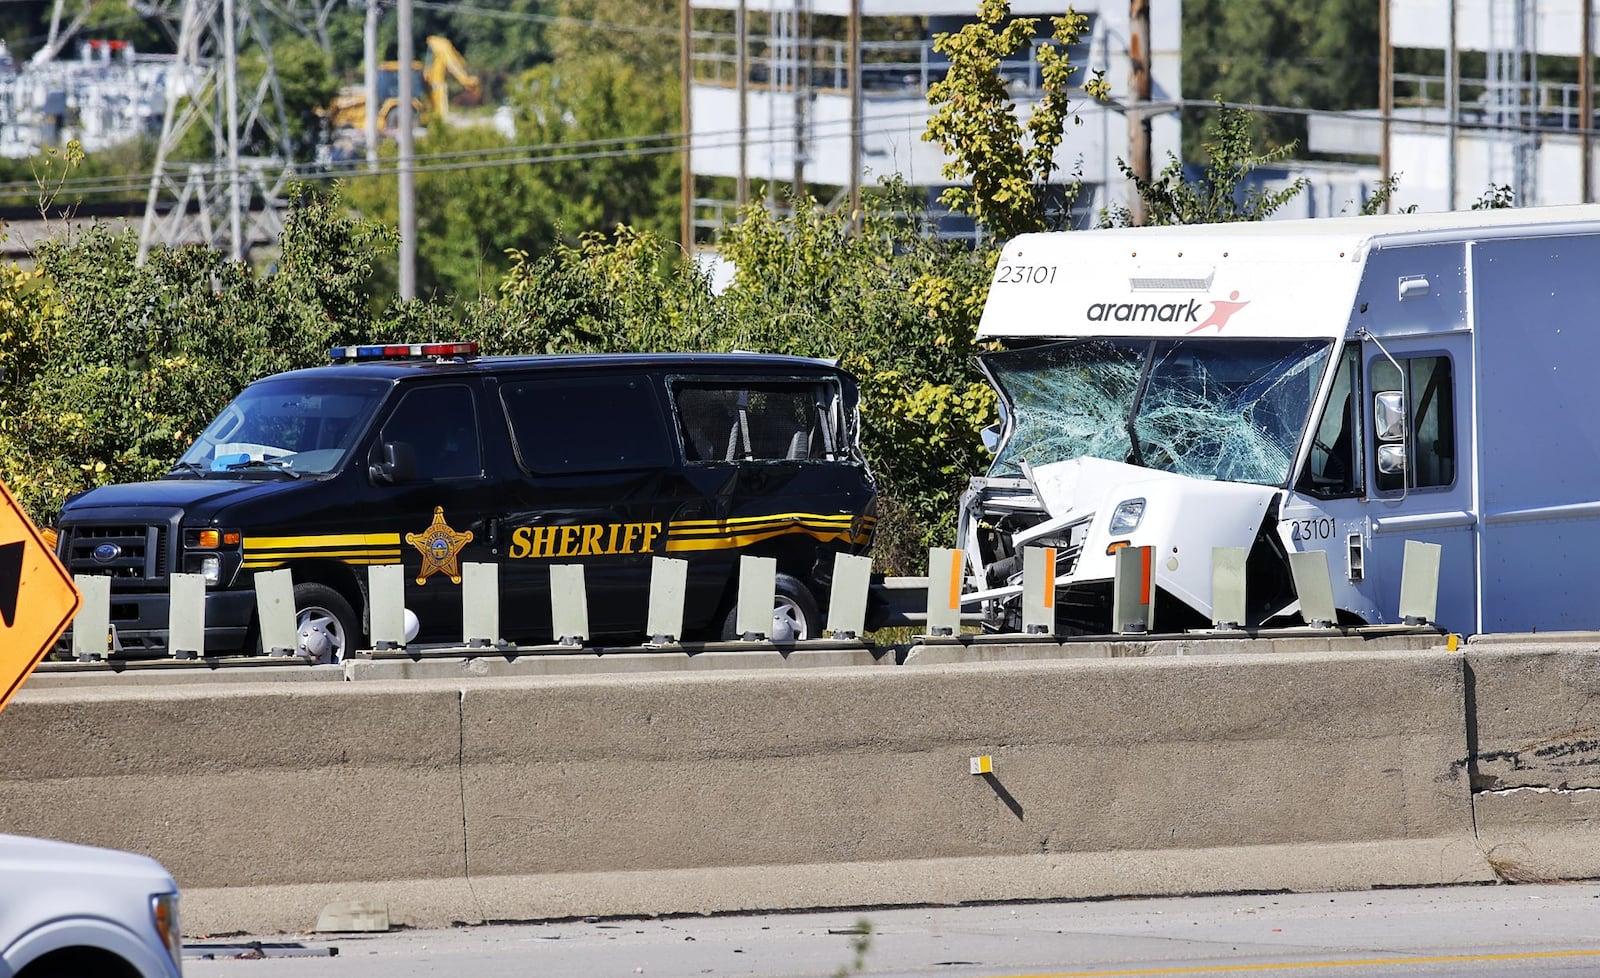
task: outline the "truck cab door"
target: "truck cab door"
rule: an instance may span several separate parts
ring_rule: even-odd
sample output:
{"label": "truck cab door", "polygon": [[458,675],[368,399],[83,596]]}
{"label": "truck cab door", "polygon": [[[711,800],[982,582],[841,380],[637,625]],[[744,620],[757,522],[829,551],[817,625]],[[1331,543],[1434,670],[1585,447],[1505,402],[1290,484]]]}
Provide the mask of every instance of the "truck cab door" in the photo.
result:
{"label": "truck cab door", "polygon": [[1440,578],[1435,621],[1453,631],[1477,631],[1476,540],[1476,507],[1474,496],[1471,380],[1474,374],[1470,333],[1461,332],[1365,341],[1363,350],[1367,399],[1367,488],[1372,533],[1365,564],[1386,621],[1399,621],[1398,604],[1406,540],[1440,545]]}

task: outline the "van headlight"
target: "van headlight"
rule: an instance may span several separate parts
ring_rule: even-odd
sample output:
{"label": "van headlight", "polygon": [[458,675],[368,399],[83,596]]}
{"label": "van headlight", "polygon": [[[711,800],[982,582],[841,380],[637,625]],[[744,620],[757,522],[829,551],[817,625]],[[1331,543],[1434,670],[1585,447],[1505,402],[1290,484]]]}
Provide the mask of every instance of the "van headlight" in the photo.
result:
{"label": "van headlight", "polygon": [[1108,531],[1111,536],[1122,536],[1133,532],[1140,525],[1147,501],[1143,497],[1121,501],[1112,512],[1108,526]]}

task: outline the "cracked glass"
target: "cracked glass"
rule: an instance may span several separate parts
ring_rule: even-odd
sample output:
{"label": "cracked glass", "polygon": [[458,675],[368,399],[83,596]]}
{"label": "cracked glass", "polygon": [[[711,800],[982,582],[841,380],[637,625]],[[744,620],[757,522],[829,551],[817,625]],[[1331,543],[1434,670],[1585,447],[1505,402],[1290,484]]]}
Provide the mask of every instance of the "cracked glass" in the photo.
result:
{"label": "cracked glass", "polygon": [[1275,485],[1285,485],[1333,344],[1325,340],[1248,340],[1207,338],[1158,340],[1076,340],[986,354],[981,361],[1003,400],[1009,420],[1006,435],[991,467],[990,476],[1018,475],[1022,461],[1034,466],[1080,457],[1114,460],[1198,478]]}

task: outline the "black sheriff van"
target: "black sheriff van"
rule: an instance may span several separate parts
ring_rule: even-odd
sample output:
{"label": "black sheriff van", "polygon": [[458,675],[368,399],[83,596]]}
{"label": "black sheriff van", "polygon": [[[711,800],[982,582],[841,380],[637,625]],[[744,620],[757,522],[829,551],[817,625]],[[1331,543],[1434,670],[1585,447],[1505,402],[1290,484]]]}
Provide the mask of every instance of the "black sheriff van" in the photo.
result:
{"label": "black sheriff van", "polygon": [[470,562],[498,563],[502,634],[521,645],[550,641],[549,566],[584,564],[593,637],[635,642],[644,635],[652,556],[686,559],[685,636],[711,639],[730,636],[740,554],[771,556],[779,563],[777,610],[792,619],[796,638],[820,637],[834,554],[867,552],[875,523],[876,487],[859,449],[856,380],[829,361],[759,354],[639,354],[478,357],[474,343],[429,343],[338,348],[331,365],[269,376],[250,385],[216,417],[163,479],[98,488],[71,499],[60,514],[58,552],[71,573],[111,575],[111,622],[126,654],[165,654],[170,572],[200,573],[206,582],[206,654],[259,651],[254,573],[291,568],[299,627],[321,631],[317,646],[338,655],[364,647],[369,565],[403,564],[407,609],[417,616],[419,643],[461,641],[461,565]]}

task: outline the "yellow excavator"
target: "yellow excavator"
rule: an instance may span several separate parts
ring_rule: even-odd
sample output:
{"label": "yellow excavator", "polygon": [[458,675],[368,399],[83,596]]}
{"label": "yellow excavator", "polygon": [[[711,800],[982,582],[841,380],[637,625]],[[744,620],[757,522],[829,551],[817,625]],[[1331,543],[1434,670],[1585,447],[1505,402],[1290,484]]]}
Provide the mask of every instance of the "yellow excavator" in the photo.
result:
{"label": "yellow excavator", "polygon": [[[412,61],[413,109],[418,120],[424,122],[433,117],[448,118],[450,102],[449,82],[452,78],[460,86],[464,101],[471,103],[482,97],[481,81],[471,73],[463,56],[449,39],[439,34],[426,37],[428,56],[426,61]],[[385,61],[380,63],[377,75],[377,95],[379,103],[377,124],[380,131],[391,131],[398,121],[399,91],[399,61]],[[363,86],[344,87],[326,113],[333,128],[359,130],[366,126],[366,93]]]}

